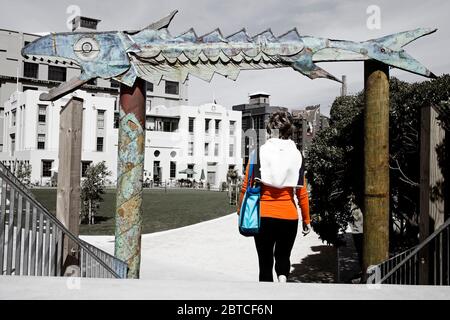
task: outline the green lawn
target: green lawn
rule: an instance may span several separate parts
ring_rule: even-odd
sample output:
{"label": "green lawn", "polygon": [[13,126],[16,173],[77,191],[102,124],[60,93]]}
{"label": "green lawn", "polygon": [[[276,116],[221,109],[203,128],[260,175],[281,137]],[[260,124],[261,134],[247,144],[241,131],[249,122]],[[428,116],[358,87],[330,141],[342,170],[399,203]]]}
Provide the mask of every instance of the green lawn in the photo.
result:
{"label": "green lawn", "polygon": [[[143,233],[149,233],[182,227],[200,222],[209,220],[229,214],[235,211],[235,207],[228,204],[227,192],[200,191],[189,189],[181,189],[172,190],[168,189],[166,194],[164,190],[156,189],[144,189],[143,202]],[[115,190],[107,190],[96,218],[97,223],[94,225],[80,225],[80,234],[89,235],[114,235],[115,213]],[[56,189],[32,189],[32,191],[40,202],[54,214],[56,210]]]}

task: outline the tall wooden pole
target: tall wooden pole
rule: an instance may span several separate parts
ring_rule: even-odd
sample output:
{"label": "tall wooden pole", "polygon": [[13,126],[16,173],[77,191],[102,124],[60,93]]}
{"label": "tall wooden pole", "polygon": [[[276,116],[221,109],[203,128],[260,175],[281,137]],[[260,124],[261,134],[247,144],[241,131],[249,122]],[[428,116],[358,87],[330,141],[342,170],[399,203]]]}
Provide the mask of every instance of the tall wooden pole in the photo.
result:
{"label": "tall wooden pole", "polygon": [[373,60],[365,61],[365,99],[364,122],[364,231],[363,258],[363,266],[365,271],[371,265],[376,265],[387,259],[389,255],[389,70],[387,65]]}
{"label": "tall wooden pole", "polygon": [[120,97],[120,114],[118,152],[118,169],[116,205],[115,252],[115,256],[128,263],[128,278],[139,278],[141,247],[142,201],[145,143],[145,117],[146,95],[146,82],[141,79],[136,79],[134,86],[130,88],[124,85],[121,86]]}
{"label": "tall wooden pole", "polygon": [[[440,181],[444,180],[444,174],[439,167],[436,146],[442,143],[445,138],[445,130],[438,124],[438,114],[432,106],[428,106],[421,109],[420,157],[420,205],[419,228],[419,239],[421,243],[433,232],[443,224],[445,220],[444,199],[439,199],[432,201],[432,188]],[[428,250],[422,250],[419,252],[421,261],[419,271],[419,284],[424,285],[429,284],[429,275],[430,259]]]}
{"label": "tall wooden pole", "polygon": [[[82,133],[83,105],[83,100],[74,96],[60,112],[59,148],[58,163],[58,179],[57,196],[56,213],[57,217],[72,234],[79,236],[80,194]],[[75,245],[68,239],[66,239],[63,248],[64,255],[63,260],[66,267],[72,264],[76,264],[77,256],[71,252]]]}

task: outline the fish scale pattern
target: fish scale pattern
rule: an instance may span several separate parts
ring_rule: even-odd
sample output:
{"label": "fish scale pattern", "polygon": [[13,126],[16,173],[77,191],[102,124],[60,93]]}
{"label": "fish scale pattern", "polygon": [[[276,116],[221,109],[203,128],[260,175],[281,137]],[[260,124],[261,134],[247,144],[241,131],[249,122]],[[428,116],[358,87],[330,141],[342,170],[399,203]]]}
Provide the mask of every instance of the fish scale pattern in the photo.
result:
{"label": "fish scale pattern", "polygon": [[140,43],[138,51],[133,53],[131,59],[133,65],[138,76],[156,84],[164,77],[170,79],[185,81],[190,74],[206,81],[211,81],[215,73],[219,74],[233,80],[237,79],[241,70],[250,70],[288,67],[298,59],[298,55],[303,51],[304,45],[296,28],[276,38],[270,28],[252,37],[243,29],[225,38],[219,28],[202,36],[198,36],[193,28],[173,38],[167,29],[159,30],[145,30],[130,39],[135,43]]}

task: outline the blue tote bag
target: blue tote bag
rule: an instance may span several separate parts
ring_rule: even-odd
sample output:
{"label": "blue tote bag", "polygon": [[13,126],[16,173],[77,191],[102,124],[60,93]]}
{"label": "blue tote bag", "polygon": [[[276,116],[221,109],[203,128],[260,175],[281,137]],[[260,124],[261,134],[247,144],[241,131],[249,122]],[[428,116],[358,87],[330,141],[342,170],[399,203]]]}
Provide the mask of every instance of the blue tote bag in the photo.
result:
{"label": "blue tote bag", "polygon": [[256,235],[259,231],[260,225],[260,194],[261,188],[259,184],[255,183],[255,167],[257,167],[256,162],[257,161],[256,156],[257,154],[255,150],[251,155],[249,168],[247,188],[241,205],[239,219],[239,231],[242,235],[247,237]]}

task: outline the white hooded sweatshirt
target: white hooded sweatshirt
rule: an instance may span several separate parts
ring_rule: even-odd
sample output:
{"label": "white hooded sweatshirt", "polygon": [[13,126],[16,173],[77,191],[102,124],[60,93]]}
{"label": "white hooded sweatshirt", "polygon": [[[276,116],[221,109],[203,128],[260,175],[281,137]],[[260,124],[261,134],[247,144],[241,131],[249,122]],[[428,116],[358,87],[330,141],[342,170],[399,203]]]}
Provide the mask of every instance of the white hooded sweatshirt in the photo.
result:
{"label": "white hooded sweatshirt", "polygon": [[302,155],[292,140],[288,139],[270,138],[265,144],[260,147],[259,158],[260,156],[260,162],[261,180],[263,184],[278,188],[291,187],[297,187],[303,185],[303,177],[300,177],[300,171],[302,164]]}

